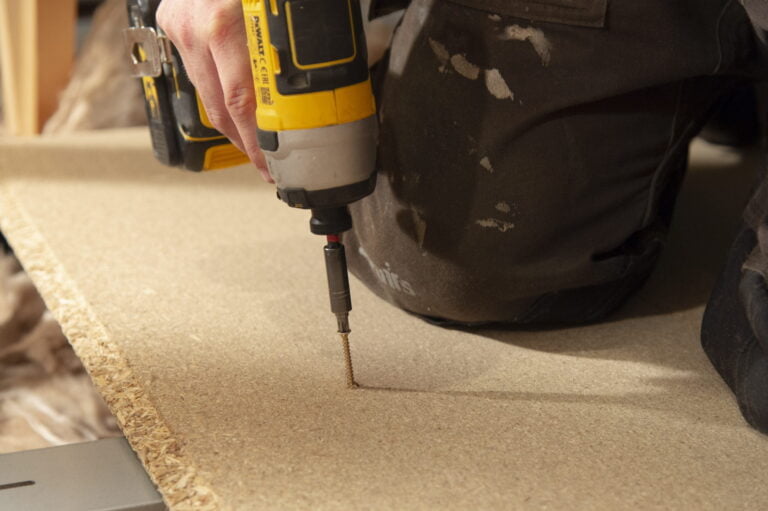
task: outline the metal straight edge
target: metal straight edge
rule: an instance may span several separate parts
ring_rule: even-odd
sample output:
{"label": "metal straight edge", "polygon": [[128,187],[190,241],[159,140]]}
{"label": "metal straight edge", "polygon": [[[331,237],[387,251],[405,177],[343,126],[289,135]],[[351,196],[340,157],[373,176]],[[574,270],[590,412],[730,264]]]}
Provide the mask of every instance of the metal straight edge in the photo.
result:
{"label": "metal straight edge", "polygon": [[111,438],[102,440],[0,455],[0,510],[49,511],[167,511],[162,499],[138,459],[124,438]]}

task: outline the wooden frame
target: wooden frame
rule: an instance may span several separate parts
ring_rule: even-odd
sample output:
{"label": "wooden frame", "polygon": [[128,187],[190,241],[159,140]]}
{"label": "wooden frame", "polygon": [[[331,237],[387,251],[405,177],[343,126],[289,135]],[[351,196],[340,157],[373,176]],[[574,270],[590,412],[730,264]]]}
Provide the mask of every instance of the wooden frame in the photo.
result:
{"label": "wooden frame", "polygon": [[6,132],[13,135],[32,135],[40,133],[45,122],[56,109],[60,92],[67,84],[72,67],[75,48],[75,35],[77,4],[76,0],[0,0],[0,68],[2,72],[3,106]]}

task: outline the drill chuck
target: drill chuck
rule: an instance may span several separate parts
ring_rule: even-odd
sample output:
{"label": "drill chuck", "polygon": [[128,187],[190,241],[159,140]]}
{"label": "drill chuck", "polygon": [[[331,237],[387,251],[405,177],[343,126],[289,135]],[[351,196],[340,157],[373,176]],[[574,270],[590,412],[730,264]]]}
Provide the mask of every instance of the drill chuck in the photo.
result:
{"label": "drill chuck", "polygon": [[312,213],[310,221],[310,230],[313,234],[322,235],[337,235],[352,228],[352,219],[346,206],[330,208],[320,208],[312,209]]}
{"label": "drill chuck", "polygon": [[336,316],[340,333],[348,333],[350,330],[348,320],[348,315],[352,307],[344,245],[330,238],[328,243],[324,248],[325,259],[331,310]]}

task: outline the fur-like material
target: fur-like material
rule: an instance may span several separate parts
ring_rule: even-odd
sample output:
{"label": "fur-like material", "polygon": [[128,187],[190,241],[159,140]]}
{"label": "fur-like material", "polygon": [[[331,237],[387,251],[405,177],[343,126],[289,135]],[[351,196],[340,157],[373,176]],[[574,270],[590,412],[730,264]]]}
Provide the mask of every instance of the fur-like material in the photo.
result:
{"label": "fur-like material", "polygon": [[3,256],[0,260],[0,453],[78,442],[120,435],[114,419],[93,387],[81,363],[29,278],[13,256]]}

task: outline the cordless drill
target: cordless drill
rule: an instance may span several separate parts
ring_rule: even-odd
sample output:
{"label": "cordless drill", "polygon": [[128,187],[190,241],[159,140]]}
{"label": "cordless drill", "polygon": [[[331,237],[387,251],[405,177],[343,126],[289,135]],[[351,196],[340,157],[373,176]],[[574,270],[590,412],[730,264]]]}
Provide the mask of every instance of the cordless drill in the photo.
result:
{"label": "cordless drill", "polygon": [[[359,0],[242,0],[243,10],[257,104],[258,140],[277,188],[277,197],[292,207],[311,210],[310,231],[327,238],[324,251],[331,307],[344,345],[348,385],[354,386],[348,339],[351,302],[345,252],[339,236],[353,226],[347,206],[371,193],[375,186],[375,162],[378,131],[375,106],[367,64],[367,51]],[[141,18],[156,32],[160,48],[155,54],[171,54],[170,63],[162,66],[162,74],[154,77],[169,91],[160,100],[179,89],[173,85],[184,74],[181,61],[154,26],[154,13]],[[178,136],[180,130],[169,124],[175,116],[165,115],[159,129],[153,130],[153,145],[158,155],[156,134],[162,134],[161,144],[169,145],[165,139]],[[127,36],[135,66],[142,64],[141,53],[136,49],[138,37],[145,46],[151,38],[146,34]],[[135,10],[156,8],[159,0],[128,0]],[[201,102],[197,98],[193,103],[199,114],[185,117],[206,119]],[[176,164],[188,169],[182,156]],[[179,105],[169,101],[170,108]],[[150,98],[147,94],[148,113]]]}
{"label": "cordless drill", "polygon": [[310,229],[312,233],[327,236],[328,243],[324,249],[332,310],[337,318],[339,333],[349,333],[348,313],[351,308],[344,247],[340,242],[339,234],[350,229],[352,224],[347,205],[371,193],[374,187],[377,128],[375,108],[367,64],[365,39],[358,0],[242,0],[257,102],[258,139],[277,187],[278,197],[290,206],[311,210]]}

